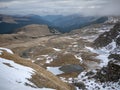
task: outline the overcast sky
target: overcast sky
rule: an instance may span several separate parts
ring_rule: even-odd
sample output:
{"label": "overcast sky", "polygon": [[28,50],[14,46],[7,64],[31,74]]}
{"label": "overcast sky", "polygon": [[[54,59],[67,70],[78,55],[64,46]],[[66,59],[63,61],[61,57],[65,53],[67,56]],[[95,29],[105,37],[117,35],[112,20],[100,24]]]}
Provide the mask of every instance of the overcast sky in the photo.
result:
{"label": "overcast sky", "polygon": [[36,14],[40,15],[57,14],[61,14],[66,15],[70,14],[74,14],[78,13],[76,14],[89,15],[120,15],[120,0],[0,0],[0,14]]}

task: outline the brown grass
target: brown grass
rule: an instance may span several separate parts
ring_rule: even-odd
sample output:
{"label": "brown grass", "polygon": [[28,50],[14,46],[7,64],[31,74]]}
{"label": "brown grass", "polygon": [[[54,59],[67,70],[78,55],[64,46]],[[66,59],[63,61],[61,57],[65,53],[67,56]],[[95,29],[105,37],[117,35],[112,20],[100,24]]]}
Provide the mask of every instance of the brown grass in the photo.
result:
{"label": "brown grass", "polygon": [[70,78],[74,78],[79,77],[77,76],[81,73],[79,72],[73,72],[69,73],[64,73],[57,76],[59,77],[63,77],[67,79]]}
{"label": "brown grass", "polygon": [[[3,52],[3,53],[0,57],[14,61],[16,63],[29,67],[33,68],[35,70],[35,74],[31,76],[33,77],[29,80],[32,81],[37,87],[41,87],[42,85],[42,87],[53,88],[59,90],[75,90],[75,88],[73,86],[69,85],[66,83],[62,82],[59,78],[55,76],[50,72],[47,71],[41,67],[35,64],[30,61],[24,59],[16,55],[7,53],[8,52]],[[44,79],[44,83],[43,81]]]}
{"label": "brown grass", "polygon": [[[24,54],[28,55],[26,56],[32,59],[35,59],[41,55],[47,55],[55,52],[54,51],[52,48],[48,47],[45,47],[39,46],[37,47],[30,47],[19,51],[20,53],[18,54],[22,57],[25,57]],[[18,50],[19,50],[19,49],[18,48]],[[17,50],[16,49],[16,51],[17,51]]]}
{"label": "brown grass", "polygon": [[38,51],[37,55],[45,55],[51,53],[53,53],[55,51],[51,48],[46,48],[42,49],[39,53]]}
{"label": "brown grass", "polygon": [[69,54],[59,54],[58,57],[49,64],[47,65],[50,66],[61,66],[71,64],[80,64],[80,61],[73,56],[75,55]]}
{"label": "brown grass", "polygon": [[11,50],[16,54],[19,55],[23,52],[22,51],[26,50],[26,47],[16,47]]}
{"label": "brown grass", "polygon": [[86,62],[86,60],[90,61],[94,61],[99,63],[99,61],[94,58],[98,55],[96,53],[84,52],[83,52],[81,56],[83,60],[85,60]]}

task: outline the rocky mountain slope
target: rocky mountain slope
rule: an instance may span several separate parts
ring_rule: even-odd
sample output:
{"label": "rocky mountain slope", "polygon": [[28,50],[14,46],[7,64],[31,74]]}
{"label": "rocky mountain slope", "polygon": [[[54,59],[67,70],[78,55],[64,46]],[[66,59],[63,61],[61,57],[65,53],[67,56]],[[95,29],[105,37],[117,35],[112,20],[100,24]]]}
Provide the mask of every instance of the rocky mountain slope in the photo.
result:
{"label": "rocky mountain slope", "polygon": [[[34,34],[27,31],[28,30],[24,31],[23,27],[21,32],[21,29],[20,32],[16,34],[0,35],[0,47],[3,47],[11,49],[15,54],[15,58],[17,56],[18,60],[21,57],[23,61],[17,64],[20,64],[25,61],[26,63],[26,60],[31,63],[26,64],[28,65],[27,66],[34,69],[31,65],[36,65],[40,67],[43,71],[47,72],[49,71],[51,72],[53,76],[62,80],[62,82],[65,82],[70,85],[64,86],[63,84],[61,85],[68,88],[72,88],[74,90],[70,84],[74,85],[76,90],[114,90],[112,89],[118,90],[120,89],[119,80],[119,48],[119,32],[118,34],[120,24],[116,22],[117,23],[111,22],[109,24],[107,20],[107,23],[95,24],[85,27],[84,28],[75,30],[69,33],[62,34],[56,35],[38,37],[32,38],[31,36],[27,37],[23,37],[26,35],[32,35]],[[49,77],[52,75],[48,73],[46,73],[45,77],[46,76]],[[54,88],[52,87],[53,86],[47,87],[49,85],[46,85],[45,88]],[[6,58],[12,60],[17,63],[16,60],[10,58]],[[24,34],[19,34],[23,31],[27,33]],[[3,58],[7,57],[8,54],[6,54]],[[30,27],[30,31],[33,32],[33,31]],[[38,35],[37,32],[36,35]],[[54,86],[54,83],[52,82]]]}
{"label": "rocky mountain slope", "polygon": [[[110,31],[106,32],[105,32],[98,37],[95,41],[94,43],[96,47],[97,45],[98,49],[100,47],[104,48],[108,51],[109,57],[108,55],[109,61],[107,67],[102,68],[98,73],[99,75],[96,77],[98,78],[102,81],[104,82],[107,81],[119,81],[120,77],[120,23],[117,23]],[[103,74],[102,72],[104,72],[104,76]]]}

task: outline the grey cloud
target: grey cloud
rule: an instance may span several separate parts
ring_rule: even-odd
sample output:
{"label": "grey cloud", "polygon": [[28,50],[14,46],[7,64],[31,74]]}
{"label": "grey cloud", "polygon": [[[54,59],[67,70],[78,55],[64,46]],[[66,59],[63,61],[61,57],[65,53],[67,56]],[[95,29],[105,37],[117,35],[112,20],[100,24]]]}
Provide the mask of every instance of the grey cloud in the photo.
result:
{"label": "grey cloud", "polygon": [[0,2],[8,2],[15,1],[17,0],[0,0]]}
{"label": "grey cloud", "polygon": [[[85,15],[120,15],[120,7],[119,3],[120,5],[120,0],[0,0],[0,6],[4,7],[4,6],[6,7],[7,5],[8,9],[6,10],[0,10],[0,13],[11,13],[11,14],[13,13],[20,14],[18,13],[22,14],[20,13],[28,14],[32,13],[37,14],[70,14],[79,13]],[[18,2],[13,2],[16,1]]]}
{"label": "grey cloud", "polygon": [[0,0],[0,2],[5,2],[12,1],[14,0]]}

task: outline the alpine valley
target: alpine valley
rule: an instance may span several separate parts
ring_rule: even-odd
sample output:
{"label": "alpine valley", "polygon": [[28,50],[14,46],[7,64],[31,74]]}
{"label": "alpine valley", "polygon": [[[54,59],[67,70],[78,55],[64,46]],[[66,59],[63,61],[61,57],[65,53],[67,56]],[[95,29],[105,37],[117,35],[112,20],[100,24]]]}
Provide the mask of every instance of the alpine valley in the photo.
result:
{"label": "alpine valley", "polygon": [[60,15],[45,15],[47,16],[29,15],[24,16],[16,15],[5,15],[1,14],[0,17],[0,90],[23,90],[27,89],[30,90],[120,90],[120,16],[111,16],[97,17],[89,16],[85,17],[80,15],[70,15],[66,16]]}

